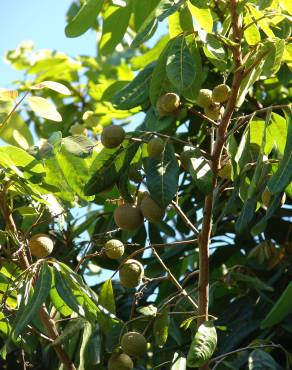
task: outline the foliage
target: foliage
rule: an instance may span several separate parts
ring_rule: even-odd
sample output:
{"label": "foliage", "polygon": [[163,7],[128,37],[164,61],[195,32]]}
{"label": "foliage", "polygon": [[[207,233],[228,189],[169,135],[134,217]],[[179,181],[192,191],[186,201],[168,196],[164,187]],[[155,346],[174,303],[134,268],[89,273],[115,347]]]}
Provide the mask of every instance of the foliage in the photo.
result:
{"label": "foliage", "polygon": [[[126,331],[137,331],[144,334],[148,342],[148,354],[133,361],[136,369],[183,370],[194,367],[223,369],[285,369],[292,365],[291,343],[291,272],[292,252],[291,231],[292,165],[291,80],[292,72],[291,21],[292,12],[289,1],[280,0],[268,1],[133,0],[121,1],[81,0],[72,4],[67,14],[66,36],[75,38],[90,29],[99,36],[97,57],[71,56],[55,51],[37,50],[27,42],[7,52],[6,59],[14,69],[24,70],[25,79],[16,82],[13,89],[0,89],[0,243],[1,247],[0,266],[1,303],[0,320],[1,368],[20,369],[24,360],[35,369],[106,369],[110,356],[119,352],[120,339]],[[139,203],[146,188],[156,203],[165,210],[164,220],[154,224],[147,221],[136,231],[124,231],[115,225],[113,211],[122,203]],[[213,89],[221,83],[232,88],[227,102],[206,108],[221,110],[216,121],[195,103],[200,89]],[[145,273],[141,285],[129,290],[122,286],[116,273],[125,261],[134,258],[143,264]],[[48,258],[35,260],[30,254],[27,241],[37,233],[47,234],[54,242],[54,251]],[[112,124],[124,126],[126,136],[122,144],[114,148],[106,148],[99,142],[103,128]],[[179,94],[180,106],[161,118],[156,105],[158,98],[167,93]],[[117,260],[106,257],[103,246],[110,239],[120,239],[125,245],[125,254]],[[161,137],[166,144],[159,158],[148,158],[147,143],[154,137]],[[201,308],[202,284],[198,286],[198,276],[209,283],[209,311]],[[209,274],[202,261],[204,246],[210,249]],[[129,168],[139,172],[138,180],[133,181]],[[261,196],[266,189],[269,193],[268,204]],[[211,229],[211,241],[205,238],[208,225]]]}

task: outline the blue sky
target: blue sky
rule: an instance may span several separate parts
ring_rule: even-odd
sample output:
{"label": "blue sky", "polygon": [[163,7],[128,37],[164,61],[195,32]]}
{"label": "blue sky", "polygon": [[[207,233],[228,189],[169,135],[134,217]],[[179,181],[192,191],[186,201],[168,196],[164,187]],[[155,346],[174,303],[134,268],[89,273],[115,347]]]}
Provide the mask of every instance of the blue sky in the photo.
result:
{"label": "blue sky", "polygon": [[90,31],[78,38],[69,39],[65,37],[64,30],[66,23],[65,15],[70,5],[73,0],[51,0],[47,1],[41,0],[12,0],[8,1],[1,1],[0,21],[2,32],[0,47],[0,87],[8,87],[11,82],[21,77],[23,72],[13,70],[10,65],[4,63],[3,58],[7,50],[15,49],[22,40],[29,40],[33,41],[37,49],[50,49],[62,51],[72,56],[79,54],[94,55],[96,49],[95,44],[95,36],[94,32]]}

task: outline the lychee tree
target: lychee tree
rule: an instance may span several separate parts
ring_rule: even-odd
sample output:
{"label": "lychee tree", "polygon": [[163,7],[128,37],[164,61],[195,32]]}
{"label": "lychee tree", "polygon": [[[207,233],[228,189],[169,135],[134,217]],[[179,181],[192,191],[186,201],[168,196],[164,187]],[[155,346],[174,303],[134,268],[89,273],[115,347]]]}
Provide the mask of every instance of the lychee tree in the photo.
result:
{"label": "lychee tree", "polygon": [[25,78],[15,83],[14,89],[0,89],[0,249],[1,308],[0,333],[1,350],[0,367],[4,369],[46,369],[113,370],[134,369],[183,370],[195,368],[206,369],[288,369],[292,364],[291,344],[292,292],[291,274],[292,248],[291,235],[292,161],[291,80],[292,72],[291,23],[292,9],[289,1],[281,0],[242,1],[160,0],[81,0],[72,4],[67,14],[66,36],[82,43],[82,34],[89,30],[97,34],[97,56],[72,56],[57,51],[35,50],[31,43],[24,42],[16,49],[7,52],[6,59],[13,67],[24,71]]}

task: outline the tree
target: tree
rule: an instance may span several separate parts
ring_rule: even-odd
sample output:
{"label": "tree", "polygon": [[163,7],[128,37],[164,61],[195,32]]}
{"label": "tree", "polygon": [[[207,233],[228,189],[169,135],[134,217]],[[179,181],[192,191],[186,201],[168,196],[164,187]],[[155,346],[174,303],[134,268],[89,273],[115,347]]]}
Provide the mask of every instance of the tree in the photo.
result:
{"label": "tree", "polygon": [[[89,0],[71,4],[65,34],[73,39],[92,28],[99,36],[97,57],[79,56],[73,58],[59,52],[34,50],[33,45],[24,42],[15,50],[8,51],[6,57],[13,67],[25,71],[25,79],[17,83],[15,90],[1,89],[1,139],[7,143],[0,147],[0,169],[1,316],[0,327],[2,368],[90,369],[181,369],[288,369],[291,359],[291,261],[292,133],[290,96],[291,90],[291,4],[287,1],[260,1],[140,0],[118,1]],[[112,272],[107,280],[104,271]]]}

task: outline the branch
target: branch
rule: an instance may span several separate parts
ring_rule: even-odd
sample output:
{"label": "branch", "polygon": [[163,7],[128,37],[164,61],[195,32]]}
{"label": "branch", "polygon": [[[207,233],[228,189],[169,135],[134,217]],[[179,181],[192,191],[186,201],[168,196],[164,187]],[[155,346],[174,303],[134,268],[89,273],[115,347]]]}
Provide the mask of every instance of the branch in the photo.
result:
{"label": "branch", "polygon": [[190,111],[189,112],[200,117],[201,118],[205,120],[209,123],[216,127],[220,126],[219,125],[217,122],[211,119],[204,114],[192,108],[188,110]]}
{"label": "branch", "polygon": [[182,210],[178,204],[174,201],[171,202],[171,203],[184,222],[189,228],[191,230],[197,235],[199,234],[199,232],[195,226],[192,223],[186,215]]}

